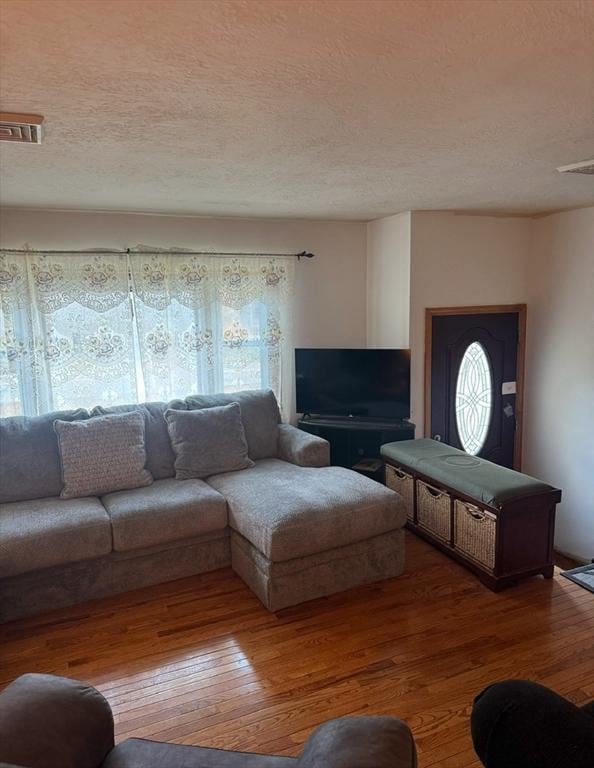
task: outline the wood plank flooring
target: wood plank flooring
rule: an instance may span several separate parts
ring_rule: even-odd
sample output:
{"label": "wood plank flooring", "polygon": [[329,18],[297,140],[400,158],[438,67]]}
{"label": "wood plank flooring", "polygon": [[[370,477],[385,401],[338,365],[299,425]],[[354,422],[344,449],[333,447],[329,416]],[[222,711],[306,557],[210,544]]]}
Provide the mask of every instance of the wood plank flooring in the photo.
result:
{"label": "wood plank flooring", "polygon": [[131,736],[246,750],[295,755],[313,728],[328,718],[356,714],[392,714],[406,720],[414,732],[420,755],[420,767],[465,768],[479,765],[471,746],[468,723],[472,699],[489,682],[509,677],[527,677],[549,685],[578,704],[594,699],[594,596],[556,573],[554,580],[534,578],[496,595],[486,589],[469,573],[411,534],[407,534],[407,569],[402,577],[312,602],[271,615],[230,569],[153,587],[0,627],[0,687],[25,671],[44,671],[86,680],[103,692],[113,706],[118,740]]}

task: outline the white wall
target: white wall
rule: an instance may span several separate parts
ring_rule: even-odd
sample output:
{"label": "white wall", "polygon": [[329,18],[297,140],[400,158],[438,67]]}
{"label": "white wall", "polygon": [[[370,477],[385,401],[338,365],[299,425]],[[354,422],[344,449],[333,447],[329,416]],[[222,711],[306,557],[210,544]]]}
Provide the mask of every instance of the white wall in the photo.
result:
{"label": "white wall", "polygon": [[370,222],[367,227],[367,346],[372,347],[395,348],[409,348],[410,280],[411,212],[407,212]]}
{"label": "white wall", "polygon": [[223,219],[150,215],[4,209],[0,217],[0,247],[19,248],[26,244],[35,249],[123,248],[137,245],[232,251],[293,252],[307,250],[316,254],[314,259],[301,261],[296,268],[296,306],[294,332],[295,346],[364,347],[366,343],[365,284],[366,242],[366,224],[359,222],[336,222],[295,220]]}
{"label": "white wall", "polygon": [[[411,418],[417,425],[417,437],[423,434],[425,308],[438,307],[528,303],[527,326],[523,470],[563,489],[563,501],[558,510],[555,545],[559,550],[585,561],[594,557],[594,208],[563,213],[540,219],[477,216],[440,212],[412,212],[408,234],[410,245],[410,316],[409,343],[412,351]],[[405,220],[397,216],[368,224],[367,312],[369,345],[380,344],[384,338],[399,338],[404,347],[406,340],[406,321],[391,309],[391,296],[401,296],[406,281]],[[368,306],[373,300],[379,301],[379,309]]]}
{"label": "white wall", "polygon": [[297,265],[295,336],[296,346],[410,346],[412,350],[412,419],[417,425],[417,435],[423,435],[423,380],[425,312],[426,307],[528,303],[527,365],[524,428],[524,470],[563,488],[564,500],[559,511],[556,540],[558,549],[588,560],[594,553],[594,209],[569,212],[541,219],[503,218],[435,212],[412,212],[369,223],[179,217],[132,214],[5,210],[0,217],[0,247],[67,248],[158,246],[204,249],[296,252],[307,248],[317,257]]}
{"label": "white wall", "polygon": [[526,398],[524,428],[524,470],[563,489],[563,500],[557,511],[556,546],[558,550],[586,561],[594,558],[594,207],[557,214],[533,221],[532,239],[527,261],[528,324],[527,335]]}
{"label": "white wall", "polygon": [[529,244],[531,219],[465,215],[446,212],[413,212],[411,223],[411,252],[410,343],[412,360],[411,381],[411,419],[417,426],[417,437],[423,436],[424,424],[424,356],[425,308],[523,303],[526,299],[524,279],[524,262]]}

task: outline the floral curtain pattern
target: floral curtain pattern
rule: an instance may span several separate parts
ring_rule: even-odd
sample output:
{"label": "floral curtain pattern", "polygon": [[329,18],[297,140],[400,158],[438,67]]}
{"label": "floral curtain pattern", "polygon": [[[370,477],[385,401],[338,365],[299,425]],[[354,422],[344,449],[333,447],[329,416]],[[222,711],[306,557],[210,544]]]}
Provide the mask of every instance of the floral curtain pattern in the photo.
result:
{"label": "floral curtain pattern", "polygon": [[206,255],[171,255],[166,252],[154,255],[133,252],[129,254],[140,362],[142,368],[146,399],[162,400],[171,397],[182,397],[190,392],[230,392],[249,388],[272,387],[285,410],[290,411],[290,376],[289,332],[294,263],[293,258],[271,257],[231,258]]}
{"label": "floral curtain pattern", "polygon": [[32,415],[58,409],[87,405],[95,400],[109,404],[137,399],[136,377],[130,329],[130,312],[126,255],[107,253],[91,253],[72,256],[10,253],[0,255],[0,403],[3,415]]}
{"label": "floral curtain pattern", "polygon": [[286,412],[290,412],[291,355],[289,335],[294,262],[291,257],[222,258],[217,256],[173,255],[166,252],[150,255],[138,251],[129,254],[98,252],[70,255],[17,252],[0,254],[0,415],[32,415],[56,409],[175,398],[198,392],[205,393],[271,386]]}

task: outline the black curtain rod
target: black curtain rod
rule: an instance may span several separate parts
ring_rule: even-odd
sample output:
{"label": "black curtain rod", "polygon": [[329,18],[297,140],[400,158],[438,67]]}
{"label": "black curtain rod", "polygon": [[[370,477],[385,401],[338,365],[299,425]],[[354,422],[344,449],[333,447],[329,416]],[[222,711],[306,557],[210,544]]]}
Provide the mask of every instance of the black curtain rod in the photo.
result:
{"label": "black curtain rod", "polygon": [[138,254],[145,255],[181,255],[188,256],[199,255],[223,257],[293,257],[298,259],[305,258],[309,259],[314,258],[314,253],[303,251],[295,254],[279,253],[243,252],[188,251],[176,250],[135,250],[128,248],[124,249],[104,250],[45,250],[23,249],[13,249],[1,248],[0,252],[9,253],[16,253],[21,252],[25,253],[44,254],[81,255],[81,254],[100,253]]}

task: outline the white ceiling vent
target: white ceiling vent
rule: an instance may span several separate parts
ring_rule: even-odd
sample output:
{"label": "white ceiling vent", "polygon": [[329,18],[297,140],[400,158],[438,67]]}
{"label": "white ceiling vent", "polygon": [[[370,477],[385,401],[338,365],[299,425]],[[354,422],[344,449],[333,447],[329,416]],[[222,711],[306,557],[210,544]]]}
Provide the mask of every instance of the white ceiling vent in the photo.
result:
{"label": "white ceiling vent", "polygon": [[42,129],[43,117],[38,115],[3,113],[0,112],[0,141],[4,141],[20,143],[40,144],[42,139]]}
{"label": "white ceiling vent", "polygon": [[557,168],[558,172],[563,173],[590,174],[589,175],[594,174],[594,160],[586,160],[577,163],[569,164],[571,165],[562,166]]}

